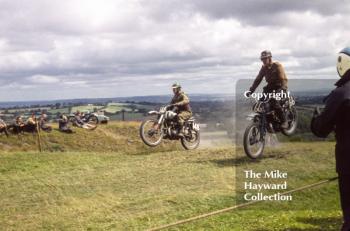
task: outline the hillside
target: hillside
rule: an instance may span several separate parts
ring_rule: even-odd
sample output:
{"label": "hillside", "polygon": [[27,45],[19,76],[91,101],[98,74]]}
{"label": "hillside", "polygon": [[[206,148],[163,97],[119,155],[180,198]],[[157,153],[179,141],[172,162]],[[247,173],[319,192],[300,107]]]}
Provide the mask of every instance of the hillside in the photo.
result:
{"label": "hillside", "polygon": [[[95,132],[78,129],[76,134],[63,134],[57,131],[43,135],[45,152],[41,153],[36,152],[35,136],[29,135],[19,137],[1,138],[2,146],[0,157],[0,217],[1,229],[10,230],[143,230],[200,214],[242,203],[241,174],[244,169],[252,169],[259,171],[270,169],[281,169],[290,173],[289,184],[290,189],[334,176],[333,142],[295,143],[280,143],[275,147],[268,147],[263,159],[253,161],[245,157],[241,147],[235,148],[227,144],[222,146],[208,145],[211,136],[205,136],[204,147],[193,151],[185,151],[175,142],[164,143],[160,148],[152,149],[142,144],[138,136],[138,122],[125,123],[121,122],[99,127]],[[280,202],[264,203],[181,226],[170,230],[337,230],[340,223],[340,214],[336,182],[294,194],[294,201],[286,203]]]}
{"label": "hillside", "polygon": [[[96,130],[91,131],[79,128],[72,127],[75,133],[71,134],[59,132],[55,124],[53,131],[49,133],[41,132],[41,136],[43,145],[43,150],[51,152],[60,151],[84,151],[107,152],[123,152],[150,151],[151,149],[143,144],[139,136],[139,122],[113,122],[106,125],[99,125]],[[16,135],[12,135],[7,138],[3,133],[0,139],[0,150],[8,152],[19,151],[37,151],[38,149],[36,133],[34,135],[26,133],[27,134]],[[166,141],[159,147],[152,149],[157,151],[162,150],[172,150],[176,145],[176,143]]]}

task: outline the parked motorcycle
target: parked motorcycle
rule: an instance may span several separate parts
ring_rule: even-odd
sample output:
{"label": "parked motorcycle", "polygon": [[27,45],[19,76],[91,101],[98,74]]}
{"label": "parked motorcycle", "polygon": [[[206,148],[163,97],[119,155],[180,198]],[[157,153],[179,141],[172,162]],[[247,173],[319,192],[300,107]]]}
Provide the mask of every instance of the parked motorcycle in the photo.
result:
{"label": "parked motorcycle", "polygon": [[74,126],[90,130],[93,130],[97,128],[98,122],[98,117],[93,113],[87,113],[80,117],[74,114],[70,114],[68,117],[69,122]]}
{"label": "parked motorcycle", "polygon": [[273,133],[280,132],[285,135],[289,136],[295,133],[297,126],[298,120],[298,116],[297,111],[295,107],[295,101],[293,97],[288,98],[284,99],[280,102],[288,123],[288,128],[285,129],[281,127],[281,122],[278,118],[275,112],[271,107],[269,102],[271,98],[264,100],[258,101],[254,104],[253,109],[253,113],[249,115],[247,119],[252,121],[250,125],[246,128],[243,139],[244,147],[245,152],[248,157],[255,159],[262,156],[264,149],[266,140],[265,139],[267,133]]}
{"label": "parked motorcycle", "polygon": [[192,149],[196,149],[199,145],[200,141],[200,128],[193,117],[184,122],[183,133],[184,134],[180,135],[179,126],[177,120],[176,106],[173,110],[170,110],[171,106],[161,107],[159,111],[151,111],[147,113],[150,115],[154,115],[158,117],[153,119],[148,119],[142,122],[140,129],[140,136],[144,143],[149,146],[154,147],[160,144],[163,139],[176,140],[180,140],[183,147],[188,150]]}

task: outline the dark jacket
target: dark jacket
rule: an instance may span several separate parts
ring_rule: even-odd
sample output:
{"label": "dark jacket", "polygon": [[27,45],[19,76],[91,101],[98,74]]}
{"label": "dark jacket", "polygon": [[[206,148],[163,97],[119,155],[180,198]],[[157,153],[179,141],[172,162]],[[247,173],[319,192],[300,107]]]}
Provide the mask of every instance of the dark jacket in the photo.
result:
{"label": "dark jacket", "polygon": [[191,109],[189,103],[190,102],[188,97],[185,93],[181,91],[172,98],[171,103],[172,104],[178,108],[178,113],[183,112],[181,111],[186,111],[191,112]]}
{"label": "dark jacket", "polygon": [[335,153],[336,157],[336,169],[339,174],[350,174],[350,71],[348,71],[343,78],[339,80],[336,84],[337,88],[335,89],[326,97],[325,101],[326,107],[320,115],[314,116],[311,123],[311,130],[316,136],[324,138],[328,136],[332,131],[335,131],[336,139],[337,140]]}
{"label": "dark jacket", "polygon": [[262,66],[260,70],[258,75],[250,88],[250,92],[254,92],[259,85],[265,76],[265,79],[267,83],[267,87],[271,89],[287,89],[287,77],[284,70],[283,66],[279,63],[274,61],[270,67]]}

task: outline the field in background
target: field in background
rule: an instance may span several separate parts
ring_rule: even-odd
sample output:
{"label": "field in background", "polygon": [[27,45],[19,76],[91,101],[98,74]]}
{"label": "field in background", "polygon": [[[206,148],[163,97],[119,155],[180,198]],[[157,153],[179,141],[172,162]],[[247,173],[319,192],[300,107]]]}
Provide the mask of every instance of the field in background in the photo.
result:
{"label": "field in background", "polygon": [[[0,216],[1,230],[142,230],[192,216],[231,206],[242,201],[239,196],[242,187],[235,177],[248,168],[262,171],[268,169],[288,170],[289,175],[290,189],[321,180],[335,175],[333,156],[333,142],[295,143],[281,143],[275,147],[268,148],[263,160],[253,161],[245,157],[240,147],[235,151],[229,139],[221,139],[225,133],[215,132],[203,134],[203,147],[194,151],[186,151],[176,142],[167,142],[154,149],[144,146],[138,136],[138,122],[115,122],[105,126],[99,126],[95,132],[77,129],[75,134],[64,134],[55,130],[50,134],[42,133],[45,153],[37,153],[36,139],[32,135],[1,137],[0,153]],[[295,194],[293,202],[283,202],[262,203],[245,209],[224,214],[181,226],[170,230],[333,230],[338,230],[341,221],[336,182]]]}
{"label": "field in background", "polygon": [[50,105],[42,106],[37,105],[25,106],[18,106],[10,108],[4,108],[0,109],[1,118],[8,123],[13,123],[14,119],[18,116],[22,116],[25,118],[29,117],[33,113],[39,116],[43,112],[48,115],[47,119],[52,122],[56,120],[61,113],[69,114],[70,113],[74,113],[78,111],[86,113],[91,112],[95,112],[106,115],[112,120],[140,121],[144,118],[149,110],[153,110],[157,104],[151,104],[147,103],[143,104],[130,102],[131,103],[110,102],[106,103],[93,104],[81,103],[68,103],[62,104],[58,103]]}

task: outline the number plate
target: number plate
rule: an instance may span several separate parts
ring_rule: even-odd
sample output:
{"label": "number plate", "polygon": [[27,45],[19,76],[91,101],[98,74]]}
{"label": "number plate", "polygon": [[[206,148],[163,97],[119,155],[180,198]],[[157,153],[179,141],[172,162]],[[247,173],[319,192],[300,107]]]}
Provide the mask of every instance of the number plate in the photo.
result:
{"label": "number plate", "polygon": [[201,130],[200,129],[200,128],[199,124],[198,124],[194,122],[193,123],[193,129],[197,131]]}

